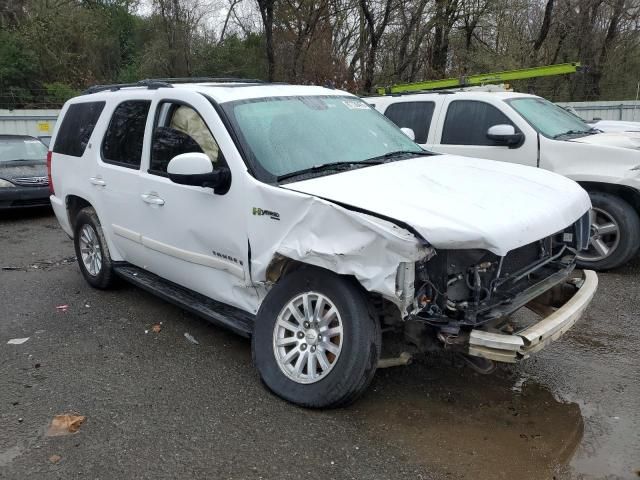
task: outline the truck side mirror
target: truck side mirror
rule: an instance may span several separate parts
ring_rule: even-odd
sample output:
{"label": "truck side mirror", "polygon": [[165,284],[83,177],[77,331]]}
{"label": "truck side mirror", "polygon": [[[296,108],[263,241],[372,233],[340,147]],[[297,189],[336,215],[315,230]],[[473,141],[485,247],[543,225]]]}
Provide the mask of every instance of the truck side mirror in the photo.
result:
{"label": "truck side mirror", "polygon": [[489,127],[486,136],[491,140],[497,144],[507,146],[510,148],[518,148],[524,141],[524,134],[515,130],[514,126],[506,124],[500,124]]}
{"label": "truck side mirror", "polygon": [[194,152],[181,154],[172,158],[167,167],[167,173],[170,180],[178,184],[212,188],[216,194],[224,194],[229,190],[231,182],[231,174],[229,168],[225,166],[214,167],[210,159],[206,154]]}
{"label": "truck side mirror", "polygon": [[401,130],[403,133],[413,141],[415,141],[415,134],[413,130],[413,129],[406,127],[402,127]]}

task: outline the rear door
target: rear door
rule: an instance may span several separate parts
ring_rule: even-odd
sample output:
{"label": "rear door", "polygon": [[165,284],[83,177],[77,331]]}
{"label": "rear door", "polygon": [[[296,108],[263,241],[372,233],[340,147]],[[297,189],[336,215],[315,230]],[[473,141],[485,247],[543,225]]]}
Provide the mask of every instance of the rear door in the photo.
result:
{"label": "rear door", "polygon": [[518,148],[512,148],[498,144],[487,137],[487,132],[490,127],[497,125],[512,125],[517,132],[522,132],[521,126],[516,124],[502,109],[495,105],[486,101],[471,99],[459,99],[453,93],[445,101],[434,133],[436,141],[431,150],[439,152],[522,164],[532,166],[537,166],[537,139],[535,135],[525,134],[525,140]]}
{"label": "rear door", "polygon": [[108,238],[112,239],[119,255],[111,255],[115,258],[125,260],[140,267],[146,267],[147,255],[141,241],[141,224],[147,212],[140,203],[137,192],[140,188],[140,171],[144,148],[144,137],[152,100],[145,98],[135,98],[115,101],[109,105],[111,109],[101,142],[93,149],[98,157],[97,162],[91,162],[95,166],[86,181],[90,183],[100,206],[99,215],[103,228],[109,232]]}
{"label": "rear door", "polygon": [[408,101],[394,102],[387,107],[384,113],[391,121],[401,128],[411,128],[414,133],[416,143],[426,147],[433,143],[433,130],[431,126],[436,108],[436,101],[420,100],[418,101]]}

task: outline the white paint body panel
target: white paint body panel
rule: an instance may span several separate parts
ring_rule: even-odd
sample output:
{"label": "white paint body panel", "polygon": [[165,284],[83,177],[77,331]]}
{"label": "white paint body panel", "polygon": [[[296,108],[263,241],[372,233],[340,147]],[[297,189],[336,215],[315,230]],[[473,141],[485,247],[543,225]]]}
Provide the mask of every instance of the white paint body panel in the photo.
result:
{"label": "white paint body panel", "polygon": [[586,192],[573,181],[543,170],[497,162],[446,155],[436,155],[395,162],[289,184],[288,188],[315,195],[397,219],[413,227],[434,247],[451,249],[482,248],[501,256],[514,249],[560,231],[580,218],[590,207],[590,201]]}

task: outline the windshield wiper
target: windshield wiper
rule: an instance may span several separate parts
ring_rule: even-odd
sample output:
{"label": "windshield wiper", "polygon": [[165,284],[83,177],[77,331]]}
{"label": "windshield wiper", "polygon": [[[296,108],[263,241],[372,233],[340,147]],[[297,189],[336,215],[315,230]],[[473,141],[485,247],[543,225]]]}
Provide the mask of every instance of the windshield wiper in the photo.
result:
{"label": "windshield wiper", "polygon": [[565,136],[572,135],[586,135],[598,133],[600,132],[596,129],[591,128],[593,129],[587,130],[569,130],[565,132],[554,135],[552,138],[555,139]]}
{"label": "windshield wiper", "polygon": [[376,165],[384,162],[380,160],[368,159],[370,160],[358,161],[334,162],[318,165],[281,175],[275,178],[279,181],[294,177],[306,174],[319,172],[329,170],[347,170],[354,166],[361,165],[365,166],[368,165]]}
{"label": "windshield wiper", "polygon": [[395,159],[401,159],[402,157],[415,156],[423,156],[428,154],[428,152],[404,151],[397,151],[359,161],[351,161],[333,162],[314,166],[304,169],[277,176],[275,180],[279,181],[306,174],[330,170],[336,170],[340,171],[352,169],[353,167],[377,165],[389,162]]}
{"label": "windshield wiper", "polygon": [[392,152],[382,155],[371,158],[363,162],[375,162],[386,163],[392,160],[397,159],[401,159],[405,157],[414,156],[425,156],[430,154],[430,152],[424,151],[410,151],[401,150]]}

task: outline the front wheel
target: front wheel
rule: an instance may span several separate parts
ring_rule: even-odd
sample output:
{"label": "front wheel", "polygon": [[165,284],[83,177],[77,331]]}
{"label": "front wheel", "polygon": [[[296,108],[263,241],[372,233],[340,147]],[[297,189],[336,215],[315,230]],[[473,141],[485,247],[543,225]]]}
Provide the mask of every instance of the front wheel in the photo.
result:
{"label": "front wheel", "polygon": [[590,192],[592,207],[590,214],[590,239],[588,249],[579,253],[577,257],[579,266],[586,269],[599,270],[605,270],[615,268],[622,265],[631,259],[637,252],[640,245],[640,220],[634,208],[621,198],[615,195],[601,192]]}
{"label": "front wheel", "polygon": [[280,280],[271,290],[261,306],[257,315],[252,344],[254,360],[262,380],[269,389],[282,398],[305,407],[320,408],[343,406],[356,400],[368,386],[375,372],[380,352],[381,338],[379,323],[371,314],[365,297],[359,285],[354,281],[317,268],[303,267]]}

